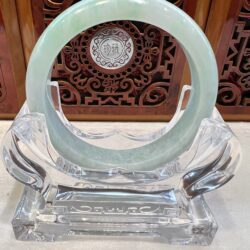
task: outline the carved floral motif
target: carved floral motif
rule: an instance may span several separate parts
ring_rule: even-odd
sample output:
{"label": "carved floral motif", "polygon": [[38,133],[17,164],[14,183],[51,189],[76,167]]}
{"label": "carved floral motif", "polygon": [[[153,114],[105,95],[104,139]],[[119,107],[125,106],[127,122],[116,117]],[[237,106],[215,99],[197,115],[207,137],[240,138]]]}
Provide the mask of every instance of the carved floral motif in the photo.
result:
{"label": "carved floral motif", "polygon": [[[54,81],[56,79],[63,88],[61,88],[62,102],[65,105],[79,105],[76,93],[74,92],[78,91],[81,98],[80,105],[108,105],[119,106],[123,105],[130,106],[145,106],[160,105],[165,103],[168,99],[169,91],[174,65],[173,66],[176,47],[174,40],[159,29],[151,25],[144,24],[125,21],[118,22],[106,23],[90,29],[82,33],[67,44],[59,56],[52,75]],[[106,27],[110,28],[115,27],[123,30],[130,35],[135,45],[133,56],[125,66],[112,70],[99,67],[93,59],[90,51],[91,47],[90,44],[95,33],[99,30],[105,29]],[[72,95],[72,86],[74,90]],[[65,82],[69,83],[66,86]]]}

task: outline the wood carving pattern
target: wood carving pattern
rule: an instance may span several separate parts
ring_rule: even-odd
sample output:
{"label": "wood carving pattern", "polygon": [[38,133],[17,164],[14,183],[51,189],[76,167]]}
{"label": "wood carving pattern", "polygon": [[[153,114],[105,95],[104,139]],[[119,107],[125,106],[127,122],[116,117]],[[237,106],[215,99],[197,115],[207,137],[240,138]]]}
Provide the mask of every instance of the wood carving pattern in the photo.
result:
{"label": "wood carving pattern", "polygon": [[[168,93],[174,68],[174,54],[176,49],[176,45],[172,37],[166,37],[163,32],[151,25],[123,21],[119,22],[107,23],[96,26],[81,34],[72,40],[64,49],[58,58],[58,62],[55,66],[52,77],[59,82],[61,89],[61,98],[63,104],[74,105],[87,105],[144,106],[159,105],[164,103],[168,98]],[[108,70],[102,69],[95,64],[91,58],[89,44],[94,33],[106,27],[118,27],[129,33],[136,45],[133,58],[126,66],[116,70]]]}
{"label": "wood carving pattern", "polygon": [[[59,81],[61,100],[64,108],[77,106],[78,109],[89,107],[162,107],[161,114],[173,113],[176,107],[182,70],[184,63],[183,56],[181,61],[177,66],[177,54],[180,60],[181,51],[176,41],[172,36],[158,28],[148,24],[138,22],[126,21],[117,21],[99,25],[84,31],[69,42],[57,57],[52,74],[52,80]],[[133,55],[127,64],[122,67],[113,69],[105,69],[96,63],[91,56],[90,45],[93,37],[96,33],[105,28],[118,28],[123,30],[128,33],[133,42]],[[33,3],[33,10],[43,13],[43,29],[59,14],[64,10],[80,0],[40,0]],[[183,9],[187,0],[168,0]],[[38,33],[41,28],[41,19],[40,25],[36,25]]]}
{"label": "wood carving pattern", "polygon": [[55,18],[62,12],[76,2],[78,2],[79,1],[69,0],[43,0],[44,2],[43,6],[44,20],[44,28],[48,26],[53,19]]}
{"label": "wood carving pattern", "polygon": [[231,38],[225,59],[224,59],[222,71],[220,73],[220,79],[218,96],[217,103],[223,106],[250,106],[250,0],[242,0],[242,7],[233,28]]}

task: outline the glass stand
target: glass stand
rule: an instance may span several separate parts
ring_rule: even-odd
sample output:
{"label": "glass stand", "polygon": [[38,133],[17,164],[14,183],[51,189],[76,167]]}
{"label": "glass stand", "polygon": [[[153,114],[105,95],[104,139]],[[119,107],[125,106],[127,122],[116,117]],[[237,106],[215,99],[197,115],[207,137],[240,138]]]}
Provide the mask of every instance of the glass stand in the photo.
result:
{"label": "glass stand", "polygon": [[[226,183],[233,177],[241,157],[241,152],[238,140],[215,109],[211,117],[202,121],[200,128],[193,143],[188,150],[171,162],[167,162],[162,166],[152,171],[133,171],[126,169],[118,169],[112,168],[102,170],[88,169],[75,165],[56,152],[51,143],[44,116],[38,113],[31,113],[25,103],[22,109],[16,118],[4,139],[1,152],[4,164],[9,173],[16,179],[25,185],[24,191],[18,205],[12,222],[15,235],[18,240],[50,241],[74,239],[83,235],[109,235],[134,237],[139,236],[174,244],[192,244],[207,245],[211,243],[217,230],[217,225],[203,197],[204,193],[215,189]],[[81,130],[67,121],[63,115],[59,99],[54,98],[58,113],[65,121],[65,125],[80,137],[90,143],[101,146],[110,144],[106,142],[119,138],[119,146],[124,147],[136,147],[156,140],[169,130],[177,122],[183,111],[181,109],[183,97],[189,87],[184,87],[176,113],[170,124],[163,123],[156,125],[150,132],[137,129],[127,123],[98,123],[100,128],[103,127],[103,131],[87,125],[92,123],[86,123],[86,129]],[[58,86],[52,82],[52,97],[54,89],[58,95]]]}

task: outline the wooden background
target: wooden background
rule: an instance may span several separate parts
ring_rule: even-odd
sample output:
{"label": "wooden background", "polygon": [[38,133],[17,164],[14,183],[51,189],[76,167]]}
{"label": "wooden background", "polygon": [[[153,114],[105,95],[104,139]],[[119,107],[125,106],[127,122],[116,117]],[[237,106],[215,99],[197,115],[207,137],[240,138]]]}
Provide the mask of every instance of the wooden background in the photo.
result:
{"label": "wooden background", "polygon": [[[59,82],[61,99],[64,111],[69,119],[80,120],[169,120],[175,111],[181,88],[185,84],[190,83],[189,73],[185,58],[176,40],[169,34],[149,24],[121,20],[120,22],[107,23],[84,31],[67,44],[56,59],[53,71],[52,78]],[[217,101],[217,106],[225,119],[230,120],[250,120],[250,43],[249,39],[250,19],[250,0],[171,0],[171,2],[189,14],[201,26],[211,43],[217,58],[219,74],[219,89]],[[12,118],[20,108],[25,98],[24,84],[25,72],[33,46],[43,31],[54,18],[78,0],[0,0],[0,114],[0,118]],[[89,57],[88,45],[93,35],[99,30],[108,27],[119,27],[129,33],[135,42],[135,54],[127,67],[117,72],[103,71],[94,64]]]}

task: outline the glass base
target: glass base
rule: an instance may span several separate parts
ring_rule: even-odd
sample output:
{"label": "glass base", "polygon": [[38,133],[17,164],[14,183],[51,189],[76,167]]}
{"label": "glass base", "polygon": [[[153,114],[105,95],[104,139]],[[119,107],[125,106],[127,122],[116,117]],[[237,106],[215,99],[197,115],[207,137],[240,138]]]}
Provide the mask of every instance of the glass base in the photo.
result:
{"label": "glass base", "polygon": [[[75,239],[75,236],[88,235],[148,236],[148,238],[175,244],[192,244],[207,245],[211,243],[217,229],[216,223],[203,197],[204,193],[209,192],[220,187],[232,179],[241,159],[241,150],[238,140],[230,129],[225,123],[216,108],[210,118],[204,119],[190,148],[171,162],[166,162],[153,170],[133,170],[125,168],[93,169],[88,166],[75,165],[57,152],[51,143],[44,115],[39,113],[32,113],[25,104],[4,138],[1,151],[3,162],[8,172],[17,180],[25,185],[25,189],[18,206],[12,223],[16,238],[20,240],[49,241]],[[183,114],[181,100],[177,111],[171,123],[143,124],[143,131],[139,122],[136,129],[135,123],[96,123],[93,127],[93,122],[81,123],[82,130],[74,126],[65,119],[61,110],[57,110],[67,127],[83,140],[96,146],[117,149],[140,147],[157,139],[169,131]]]}
{"label": "glass base", "polygon": [[172,244],[195,245],[209,245],[212,241],[217,230],[217,225],[202,195],[190,200],[185,199],[180,193],[174,193],[174,191],[158,192],[150,194],[130,192],[97,190],[83,190],[78,192],[61,190],[55,196],[52,203],[47,203],[44,208],[40,194],[26,186],[16,211],[14,218],[12,222],[16,238],[19,240],[47,241],[51,241],[75,239],[84,235],[101,235],[124,236],[138,236]]}

